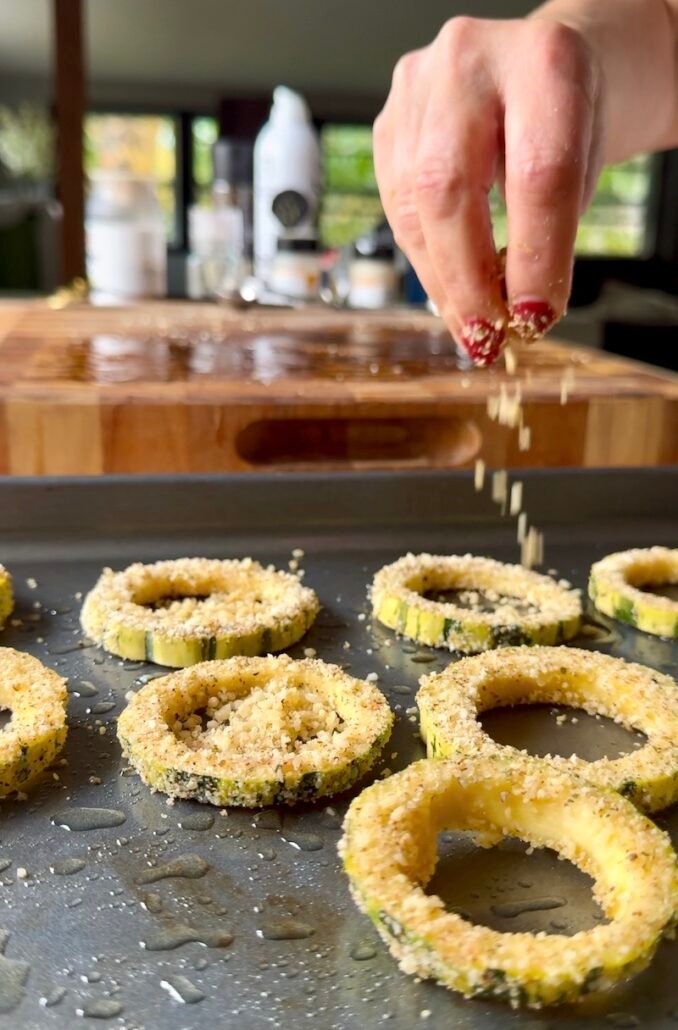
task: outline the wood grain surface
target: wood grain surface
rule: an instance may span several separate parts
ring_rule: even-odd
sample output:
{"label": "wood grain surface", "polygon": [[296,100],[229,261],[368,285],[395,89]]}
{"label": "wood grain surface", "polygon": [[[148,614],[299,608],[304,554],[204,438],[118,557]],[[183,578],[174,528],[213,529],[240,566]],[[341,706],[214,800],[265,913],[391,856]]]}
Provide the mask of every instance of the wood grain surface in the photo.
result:
{"label": "wood grain surface", "polygon": [[[425,314],[402,311],[360,314],[318,309],[301,311],[237,310],[205,304],[163,302],[116,308],[75,306],[53,311],[43,302],[0,304],[0,472],[20,475],[229,471],[255,469],[464,467],[480,456],[492,467],[646,465],[678,462],[678,376],[594,350],[548,340],[520,350],[515,377],[502,368],[487,371],[466,368],[439,320]],[[519,450],[517,432],[488,418],[487,402],[504,381],[512,391],[521,382],[525,419],[533,431],[530,450]],[[563,379],[568,383],[568,403],[560,403]]]}

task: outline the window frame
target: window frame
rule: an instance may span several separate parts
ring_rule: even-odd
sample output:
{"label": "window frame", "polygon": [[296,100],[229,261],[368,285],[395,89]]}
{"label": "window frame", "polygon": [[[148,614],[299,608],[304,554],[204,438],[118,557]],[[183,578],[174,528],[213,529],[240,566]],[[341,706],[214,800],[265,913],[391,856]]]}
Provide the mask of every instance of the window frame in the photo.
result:
{"label": "window frame", "polygon": [[85,118],[89,115],[171,118],[175,125],[175,182],[174,186],[175,204],[175,239],[167,242],[168,255],[180,255],[187,252],[188,240],[188,209],[192,201],[192,153],[191,130],[193,117],[202,116],[202,112],[186,111],[163,107],[131,104],[94,103],[86,105]]}
{"label": "window frame", "polygon": [[[631,257],[595,256],[580,255],[575,258],[572,302],[573,306],[594,301],[606,280],[615,279],[632,285],[651,287],[678,294],[678,219],[674,216],[678,206],[678,149],[655,155],[648,199],[646,244],[643,254]],[[221,116],[214,109],[198,108],[189,110],[130,103],[96,102],[88,105],[87,113],[97,114],[165,116],[174,119],[177,129],[176,176],[175,190],[177,215],[176,240],[168,245],[168,253],[178,257],[186,254],[188,247],[188,210],[194,199],[192,133],[193,119],[200,117],[213,117],[221,128]],[[313,118],[313,122],[318,132],[326,125],[371,125],[364,109],[353,117],[345,108],[340,112]]]}

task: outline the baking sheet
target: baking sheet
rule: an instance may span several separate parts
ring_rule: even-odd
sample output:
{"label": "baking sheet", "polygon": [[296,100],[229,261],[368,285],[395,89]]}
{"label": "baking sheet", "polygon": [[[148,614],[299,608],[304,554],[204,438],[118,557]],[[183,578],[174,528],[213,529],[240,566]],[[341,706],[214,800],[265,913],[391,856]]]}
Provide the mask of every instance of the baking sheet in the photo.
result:
{"label": "baking sheet", "polygon": [[[304,548],[305,582],[317,590],[324,607],[313,630],[290,653],[301,657],[304,646],[362,676],[374,670],[399,719],[381,765],[396,770],[423,754],[413,709],[418,676],[443,667],[452,656],[398,640],[370,620],[365,588],[377,568],[408,550],[479,553],[516,561],[515,524],[499,517],[486,495],[476,495],[468,474],[361,475],[0,482],[0,558],[14,573],[20,626],[5,630],[1,643],[31,652],[68,677],[71,691],[66,765],[53,768],[25,801],[3,801],[0,816],[0,1025],[35,1030],[83,1025],[172,1030],[207,1027],[357,1028],[390,1027],[520,1028],[678,1026],[677,944],[663,943],[649,971],[605,997],[589,999],[584,1006],[546,1012],[512,1012],[500,1004],[468,1001],[400,973],[366,918],[352,904],[336,853],[341,817],[352,794],[314,806],[258,813],[232,810],[227,813],[150,794],[120,759],[114,724],[128,691],[163,669],[121,660],[80,644],[79,596],[93,584],[102,566],[184,555],[251,556],[285,567],[293,548]],[[528,510],[547,531],[546,565],[583,587],[590,562],[610,551],[634,545],[678,544],[676,474],[668,469],[620,472],[522,473]],[[598,916],[585,875],[546,852],[528,856],[516,841],[482,852],[459,834],[441,839],[441,860],[433,885],[449,903],[497,929],[572,931],[592,926]],[[550,707],[490,714],[486,724],[499,739],[529,747],[595,756],[628,748],[633,738],[620,728],[585,717],[559,726]],[[601,639],[578,642],[676,674],[677,647],[599,618]],[[659,817],[678,842],[678,812]],[[84,831],[64,827],[81,821],[114,824]],[[93,817],[84,807],[108,810]]]}

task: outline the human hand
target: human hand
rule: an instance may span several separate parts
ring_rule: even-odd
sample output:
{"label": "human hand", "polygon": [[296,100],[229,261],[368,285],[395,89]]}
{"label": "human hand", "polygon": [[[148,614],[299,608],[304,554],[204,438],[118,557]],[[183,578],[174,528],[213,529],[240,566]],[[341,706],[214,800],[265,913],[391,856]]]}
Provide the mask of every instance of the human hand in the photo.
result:
{"label": "human hand", "polygon": [[[452,333],[479,365],[489,365],[498,357],[509,330],[528,341],[542,335],[565,310],[571,286],[574,246],[579,217],[590,199],[603,161],[604,109],[603,77],[594,53],[576,30],[546,18],[492,22],[464,17],[448,21],[430,46],[403,56],[396,66],[388,99],[374,126],[375,167],[383,205],[394,234]],[[508,243],[504,284],[493,239],[487,192],[496,181],[504,192],[508,211]]]}

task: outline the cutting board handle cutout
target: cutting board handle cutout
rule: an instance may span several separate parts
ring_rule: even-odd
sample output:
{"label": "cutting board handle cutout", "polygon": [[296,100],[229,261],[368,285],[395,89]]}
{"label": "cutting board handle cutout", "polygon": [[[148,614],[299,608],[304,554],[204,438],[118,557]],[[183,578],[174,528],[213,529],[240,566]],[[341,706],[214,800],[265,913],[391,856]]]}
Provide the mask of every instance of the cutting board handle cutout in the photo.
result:
{"label": "cutting board handle cutout", "polygon": [[482,434],[476,423],[469,419],[456,417],[356,418],[308,418],[265,419],[251,423],[241,430],[236,441],[237,452],[243,462],[257,469],[299,470],[317,468],[330,469],[376,469],[380,468],[455,467],[466,465],[478,455],[482,442]]}

